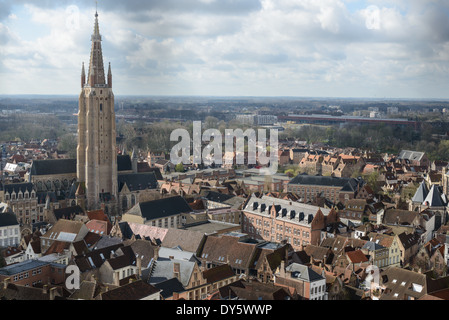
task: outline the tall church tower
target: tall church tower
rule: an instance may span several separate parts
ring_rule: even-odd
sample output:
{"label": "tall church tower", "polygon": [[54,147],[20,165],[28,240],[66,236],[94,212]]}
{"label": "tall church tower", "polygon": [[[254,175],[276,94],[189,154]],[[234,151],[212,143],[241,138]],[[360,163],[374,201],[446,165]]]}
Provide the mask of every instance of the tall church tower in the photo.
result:
{"label": "tall church tower", "polygon": [[84,191],[86,199],[85,205],[87,210],[100,209],[101,199],[111,196],[116,199],[117,195],[117,168],[116,135],[114,103],[114,95],[112,89],[112,76],[110,62],[106,79],[105,75],[101,43],[101,36],[99,30],[98,15],[96,11],[94,29],[91,39],[92,43],[87,79],[83,62],[81,76],[81,92],[79,96],[78,131],[77,164],[77,178],[79,183],[85,187]]}

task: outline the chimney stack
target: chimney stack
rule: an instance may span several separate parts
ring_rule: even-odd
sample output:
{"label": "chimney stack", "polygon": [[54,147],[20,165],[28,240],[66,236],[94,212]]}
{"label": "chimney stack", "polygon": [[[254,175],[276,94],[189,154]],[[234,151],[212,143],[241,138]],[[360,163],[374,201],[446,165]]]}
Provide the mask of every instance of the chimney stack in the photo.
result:
{"label": "chimney stack", "polygon": [[3,286],[5,290],[6,290],[11,280],[10,278],[5,278],[3,281],[4,286],[3,284]]}
{"label": "chimney stack", "polygon": [[178,279],[180,281],[181,281],[180,270],[180,263],[174,263],[173,266],[173,273],[174,277]]}
{"label": "chimney stack", "polygon": [[113,277],[113,281],[114,285],[119,286],[120,286],[119,278],[119,274],[118,272],[114,272]]}
{"label": "chimney stack", "polygon": [[55,300],[56,292],[57,287],[52,287],[49,291],[49,300]]}
{"label": "chimney stack", "polygon": [[142,275],[142,260],[140,256],[138,256],[137,259],[136,263],[138,271],[138,277],[140,278]]}

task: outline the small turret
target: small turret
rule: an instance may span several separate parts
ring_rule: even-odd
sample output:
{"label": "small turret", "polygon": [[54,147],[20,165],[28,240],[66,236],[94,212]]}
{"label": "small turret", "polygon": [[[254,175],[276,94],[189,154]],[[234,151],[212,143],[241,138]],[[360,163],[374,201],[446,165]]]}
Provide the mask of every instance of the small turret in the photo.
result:
{"label": "small turret", "polygon": [[84,61],[82,64],[81,80],[81,88],[83,88],[86,82],[86,77],[84,65]]}
{"label": "small turret", "polygon": [[108,81],[108,87],[111,88],[112,88],[112,75],[111,68],[111,64],[109,61],[108,73],[108,77],[107,75]]}

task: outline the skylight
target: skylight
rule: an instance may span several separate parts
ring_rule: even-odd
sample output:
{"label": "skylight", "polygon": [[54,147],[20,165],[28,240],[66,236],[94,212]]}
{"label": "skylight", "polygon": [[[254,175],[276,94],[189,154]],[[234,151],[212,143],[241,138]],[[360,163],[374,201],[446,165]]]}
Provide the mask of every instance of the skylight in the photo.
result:
{"label": "skylight", "polygon": [[420,294],[421,290],[422,292],[423,286],[418,284],[412,283],[412,290],[415,292],[419,292]]}

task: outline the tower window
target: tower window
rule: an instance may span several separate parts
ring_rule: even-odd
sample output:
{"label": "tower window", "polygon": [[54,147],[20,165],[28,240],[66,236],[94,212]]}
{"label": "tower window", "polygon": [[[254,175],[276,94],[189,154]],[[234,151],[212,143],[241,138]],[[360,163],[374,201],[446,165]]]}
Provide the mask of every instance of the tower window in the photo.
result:
{"label": "tower window", "polygon": [[102,104],[100,104],[100,111],[102,111]]}

